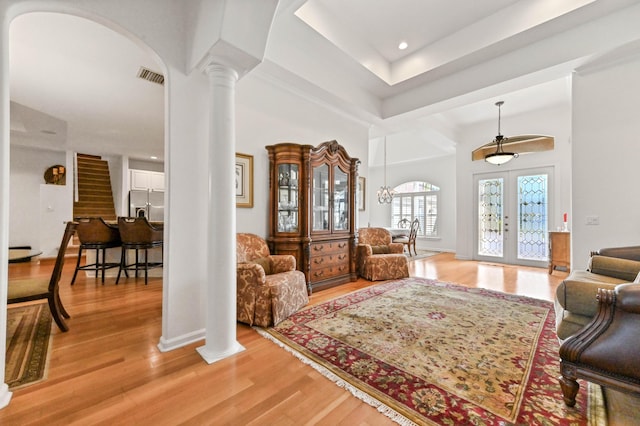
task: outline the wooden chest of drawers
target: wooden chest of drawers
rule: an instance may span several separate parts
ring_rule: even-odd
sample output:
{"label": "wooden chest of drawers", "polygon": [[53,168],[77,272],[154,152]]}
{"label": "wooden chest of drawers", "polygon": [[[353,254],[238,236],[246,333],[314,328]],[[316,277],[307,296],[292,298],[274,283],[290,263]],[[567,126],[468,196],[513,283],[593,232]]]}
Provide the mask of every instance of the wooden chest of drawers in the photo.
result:
{"label": "wooden chest of drawers", "polygon": [[335,284],[339,282],[346,282],[351,281],[350,272],[350,262],[351,258],[349,254],[350,250],[348,238],[341,240],[332,240],[312,243],[310,247],[310,261],[309,278],[311,285],[315,288],[320,287],[324,284]]}

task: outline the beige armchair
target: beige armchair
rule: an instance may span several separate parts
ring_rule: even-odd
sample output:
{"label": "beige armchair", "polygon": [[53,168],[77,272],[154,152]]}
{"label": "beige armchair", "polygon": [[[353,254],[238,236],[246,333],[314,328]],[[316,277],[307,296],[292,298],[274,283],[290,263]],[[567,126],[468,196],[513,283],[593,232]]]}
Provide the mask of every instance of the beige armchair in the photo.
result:
{"label": "beige armchair", "polygon": [[403,253],[403,243],[393,243],[391,233],[383,228],[361,228],[358,232],[357,256],[358,274],[364,278],[372,281],[394,279],[409,277],[408,262],[407,258]]}
{"label": "beige armchair", "polygon": [[276,325],[306,305],[309,301],[304,273],[296,270],[296,259],[290,255],[271,255],[265,240],[256,235],[247,233],[239,233],[236,240],[237,252],[237,320],[246,324],[264,327]]}
{"label": "beige armchair", "polygon": [[640,270],[640,261],[599,255],[594,255],[590,258],[588,270],[575,270],[557,287],[555,302],[556,324],[556,332],[559,339],[563,340],[579,331],[595,317],[598,310],[597,289],[613,290],[617,285],[634,281]]}

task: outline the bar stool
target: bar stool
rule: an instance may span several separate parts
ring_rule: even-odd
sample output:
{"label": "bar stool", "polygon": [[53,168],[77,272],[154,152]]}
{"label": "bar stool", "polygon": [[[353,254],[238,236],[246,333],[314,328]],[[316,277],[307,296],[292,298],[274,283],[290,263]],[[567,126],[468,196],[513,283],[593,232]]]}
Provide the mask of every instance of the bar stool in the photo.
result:
{"label": "bar stool", "polygon": [[[122,244],[122,252],[119,272],[116,281],[117,285],[122,271],[135,270],[135,277],[138,278],[138,270],[145,270],[145,286],[148,282],[148,269],[164,266],[162,261],[156,262],[149,262],[148,254],[148,250],[159,247],[163,248],[163,230],[150,224],[145,217],[118,217],[118,227]],[[127,252],[130,250],[135,250],[135,259],[134,263],[127,264]],[[144,260],[140,260],[139,255],[139,250],[144,250]]]}
{"label": "bar stool", "polygon": [[[101,217],[79,217],[74,219],[77,224],[76,231],[80,244],[77,262],[71,284],[73,286],[79,270],[93,270],[97,279],[100,270],[103,285],[105,278],[105,270],[121,266],[119,262],[106,262],[106,249],[119,247],[122,245],[118,229],[105,223]],[[96,258],[94,263],[87,263],[81,267],[81,261],[83,250],[95,250]]]}

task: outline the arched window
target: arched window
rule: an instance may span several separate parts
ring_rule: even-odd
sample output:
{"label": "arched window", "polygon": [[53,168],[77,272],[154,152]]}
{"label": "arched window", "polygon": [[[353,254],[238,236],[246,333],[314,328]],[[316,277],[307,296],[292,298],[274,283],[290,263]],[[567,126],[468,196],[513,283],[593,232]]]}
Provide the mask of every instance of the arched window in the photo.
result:
{"label": "arched window", "polygon": [[428,237],[434,237],[438,235],[438,200],[440,188],[427,182],[415,181],[411,182],[406,182],[394,188],[396,193],[392,201],[392,205],[391,226],[396,228],[401,220],[406,219],[410,222],[417,218],[420,224],[418,235]]}

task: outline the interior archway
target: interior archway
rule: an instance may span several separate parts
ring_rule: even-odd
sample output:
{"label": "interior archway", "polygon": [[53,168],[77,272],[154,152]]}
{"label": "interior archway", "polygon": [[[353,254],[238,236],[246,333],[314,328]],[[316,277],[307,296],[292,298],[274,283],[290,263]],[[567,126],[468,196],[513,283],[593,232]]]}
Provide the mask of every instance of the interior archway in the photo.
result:
{"label": "interior archway", "polygon": [[11,130],[10,147],[11,155],[9,223],[9,245],[29,245],[40,248],[45,257],[50,255],[61,235],[61,230],[51,229],[51,235],[43,235],[41,227],[44,205],[47,210],[48,221],[64,226],[63,221],[70,220],[74,196],[72,177],[67,179],[67,185],[57,193],[64,200],[50,209],[42,201],[42,187],[48,192],[51,186],[44,186],[43,172],[50,164],[63,164],[71,171],[75,152],[102,156],[109,160],[116,215],[129,215],[127,197],[129,187],[128,168],[164,169],[166,88],[154,82],[137,78],[141,68],[165,74],[166,67],[148,45],[125,31],[100,19],[94,20],[64,13],[46,12],[29,12],[14,18],[10,25],[10,68]]}

